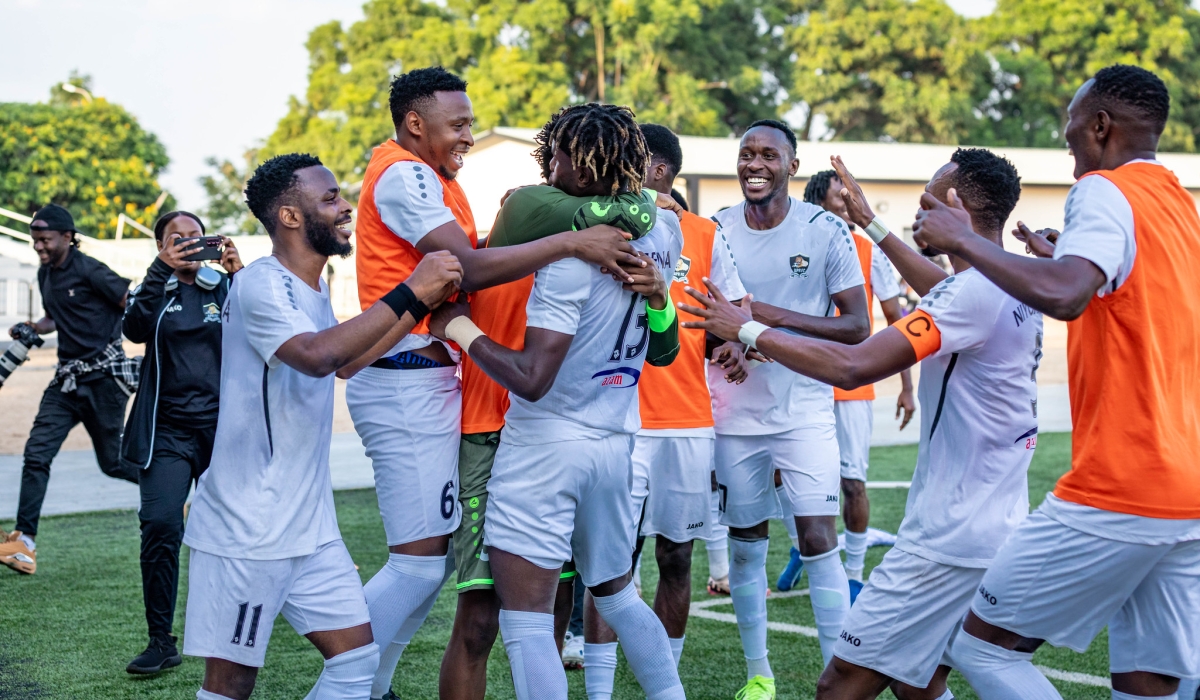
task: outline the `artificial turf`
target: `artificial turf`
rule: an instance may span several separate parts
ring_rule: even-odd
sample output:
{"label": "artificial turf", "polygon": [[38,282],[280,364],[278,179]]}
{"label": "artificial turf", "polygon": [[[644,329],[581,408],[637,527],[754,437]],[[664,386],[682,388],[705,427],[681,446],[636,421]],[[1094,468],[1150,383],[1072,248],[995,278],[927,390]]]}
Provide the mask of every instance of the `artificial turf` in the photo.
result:
{"label": "artificial turf", "polygon": [[[43,518],[39,539],[39,570],[29,578],[0,568],[0,700],[32,698],[192,698],[201,682],[203,661],[185,657],[184,665],[151,678],[130,677],[123,668],[146,644],[138,562],[139,538],[136,514],[129,510]],[[690,623],[680,673],[690,699],[731,699],[746,678],[736,625],[694,617]],[[322,668],[321,656],[281,618],[276,623],[254,698],[303,699]],[[393,684],[399,697],[436,698],[438,669],[453,617],[455,595],[452,581],[403,656]],[[382,525],[372,489],[336,493],[340,530],[365,582],[387,560]],[[812,698],[822,665],[817,639],[784,632],[770,632],[769,646],[780,699]],[[1042,434],[1030,473],[1030,501],[1037,505],[1069,465],[1070,439],[1068,434]],[[1107,676],[1107,640],[1103,633],[1085,655],[1043,647],[1034,662],[1054,669]],[[915,462],[916,446],[873,448],[871,480],[908,480]],[[906,489],[872,489],[872,526],[895,531],[903,515]],[[805,597],[768,601],[769,619],[813,627],[812,611]],[[489,666],[489,698],[514,698],[503,646],[497,641]],[[787,560],[789,544],[781,523],[773,523],[768,572],[772,584]],[[705,590],[707,563],[704,546],[696,546],[693,562],[693,600],[710,600]],[[1055,680],[1065,699],[1107,699],[1108,689]],[[617,672],[615,698],[644,698],[623,660]],[[185,553],[175,633],[185,632],[186,560]],[[651,555],[642,566],[645,596],[651,598],[658,574]],[[571,699],[585,697],[582,671],[568,673]],[[950,685],[957,698],[975,698],[961,677],[954,673]],[[868,551],[868,569],[879,563],[886,549],[878,547]],[[715,609],[732,613],[732,606]]]}

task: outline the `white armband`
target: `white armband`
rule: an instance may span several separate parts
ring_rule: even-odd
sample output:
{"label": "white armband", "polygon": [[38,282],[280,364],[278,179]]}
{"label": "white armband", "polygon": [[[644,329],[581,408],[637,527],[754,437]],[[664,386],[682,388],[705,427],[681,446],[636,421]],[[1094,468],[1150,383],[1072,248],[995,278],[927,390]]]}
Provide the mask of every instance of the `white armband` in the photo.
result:
{"label": "white armband", "polygon": [[887,227],[876,217],[866,226],[864,230],[868,237],[876,244],[878,244],[891,233]]}
{"label": "white armband", "polygon": [[739,341],[751,348],[757,349],[756,342],[761,333],[771,328],[763,323],[755,321],[749,321],[742,325],[739,331],[738,336]]}
{"label": "white armband", "polygon": [[472,343],[481,336],[485,336],[485,333],[475,325],[471,319],[465,316],[458,316],[450,321],[446,327],[446,337],[458,344],[464,353],[469,353],[469,348]]}

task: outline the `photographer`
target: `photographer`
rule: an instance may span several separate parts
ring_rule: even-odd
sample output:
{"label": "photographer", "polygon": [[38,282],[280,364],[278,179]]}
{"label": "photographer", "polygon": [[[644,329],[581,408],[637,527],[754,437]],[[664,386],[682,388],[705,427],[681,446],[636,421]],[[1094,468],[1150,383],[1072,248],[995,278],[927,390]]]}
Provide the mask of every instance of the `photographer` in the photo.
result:
{"label": "photographer", "polygon": [[203,223],[190,212],[176,211],[161,215],[153,228],[160,252],[147,271],[143,283],[132,293],[123,322],[123,332],[130,341],[147,344],[141,379],[142,390],[136,395],[121,445],[121,465],[139,475],[143,597],[150,640],[148,648],[127,665],[128,673],[151,674],[182,663],[172,631],[178,582],[179,554],[184,528],[183,508],[192,483],[207,469],[212,451],[218,413],[222,335],[221,310],[229,290],[230,277],[243,266],[231,239],[224,237],[220,262],[227,275],[187,258],[202,250],[200,242],[183,242],[205,234]]}
{"label": "photographer", "polygon": [[41,335],[58,332],[58,363],[54,377],[44,393],[25,448],[16,529],[11,534],[0,533],[0,562],[19,572],[32,575],[36,569],[35,534],[50,475],[50,465],[70,431],[82,421],[92,441],[99,466],[106,475],[137,483],[136,471],[121,465],[119,457],[122,423],[128,396],[137,389],[139,358],[126,358],[122,348],[120,323],[130,281],[119,276],[102,263],[79,251],[74,220],[67,210],[51,203],[38,211],[31,222],[30,233],[41,264],[37,276],[46,316],[33,324],[17,324],[9,332],[16,339],[24,325]]}

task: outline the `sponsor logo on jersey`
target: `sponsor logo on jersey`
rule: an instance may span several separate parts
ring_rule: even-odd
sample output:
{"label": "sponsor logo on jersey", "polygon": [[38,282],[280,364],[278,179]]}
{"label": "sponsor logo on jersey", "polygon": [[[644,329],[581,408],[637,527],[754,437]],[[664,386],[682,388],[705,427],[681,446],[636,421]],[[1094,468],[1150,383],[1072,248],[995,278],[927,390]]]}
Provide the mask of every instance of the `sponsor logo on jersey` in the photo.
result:
{"label": "sponsor logo on jersey", "polygon": [[797,254],[789,258],[792,277],[797,277],[806,278],[810,264],[810,257],[801,254]]}
{"label": "sponsor logo on jersey", "polygon": [[203,323],[221,323],[220,312],[220,307],[215,302],[211,302],[202,306],[204,313]]}
{"label": "sponsor logo on jersey", "polygon": [[183,309],[182,305],[178,304],[174,304],[167,307],[167,313],[173,313],[179,311]]}
{"label": "sponsor logo on jersey", "polygon": [[629,367],[622,367],[614,369],[606,370],[598,372],[592,375],[592,379],[600,378],[602,387],[625,388],[629,388],[635,386],[638,382],[640,378],[640,371]]}
{"label": "sponsor logo on jersey", "polygon": [[688,257],[681,255],[674,269],[673,278],[673,282],[685,283],[687,279],[687,275],[690,269],[691,261]]}

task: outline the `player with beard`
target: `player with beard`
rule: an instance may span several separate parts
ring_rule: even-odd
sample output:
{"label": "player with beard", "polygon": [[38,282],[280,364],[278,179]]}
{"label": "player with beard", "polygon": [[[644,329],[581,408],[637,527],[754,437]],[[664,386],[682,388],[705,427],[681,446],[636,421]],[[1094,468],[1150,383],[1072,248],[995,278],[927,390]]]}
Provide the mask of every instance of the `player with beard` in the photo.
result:
{"label": "player with beard", "polygon": [[[386,646],[371,697],[385,694],[401,652],[421,623],[451,571],[447,565],[448,539],[460,522],[457,470],[463,414],[457,349],[430,336],[426,320],[406,332],[395,329],[361,361],[340,370],[339,376],[349,378],[346,397],[351,417],[372,463],[378,499],[389,551],[388,562],[365,587],[375,636]],[[592,263],[618,268],[620,263],[638,261],[621,232],[608,226],[572,231],[506,249],[476,248],[476,227],[467,197],[455,178],[472,144],[473,111],[464,80],[438,66],[400,74],[391,83],[389,105],[396,136],[375,147],[364,174],[355,231],[358,246],[356,263],[360,302],[366,309],[410,273],[425,254],[441,250],[452,252],[464,266],[463,290],[471,292],[520,279],[557,260],[578,255]]]}
{"label": "player with beard", "polygon": [[[730,586],[747,665],[747,684],[739,697],[756,700],[775,697],[775,685],[766,649],[766,568],[768,520],[795,517],[802,560],[810,578],[811,600],[823,656],[828,660],[849,605],[849,581],[838,556],[836,517],[839,511],[839,452],[835,432],[832,387],[772,363],[756,366],[742,384],[726,383],[721,367],[708,368],[716,432],[715,463],[721,498],[721,522],[729,527],[731,555]],[[849,228],[837,216],[788,195],[788,184],[798,167],[795,135],[785,123],[765,119],[750,126],[739,147],[737,170],[745,201],[714,216],[738,263],[739,276],[752,299],[754,320],[795,333],[847,343],[864,341],[869,331],[864,281]],[[774,472],[779,469],[792,511],[784,514],[774,488]]]}
{"label": "player with beard", "polygon": [[[632,242],[649,265],[634,272],[635,282],[623,285],[579,260],[563,260],[537,272],[526,311],[527,319],[522,350],[513,350],[493,340],[472,323],[462,307],[449,307],[431,322],[435,335],[455,340],[478,367],[510,392],[510,403],[488,486],[488,521],[483,534],[500,606],[499,620],[518,698],[567,698],[567,682],[555,644],[553,611],[561,566],[573,556],[579,575],[595,597],[596,610],[619,635],[632,669],[649,699],[683,698],[666,633],[652,611],[637,595],[630,576],[635,523],[629,491],[631,439],[639,424],[636,389],[645,362],[668,365],[678,352],[677,333],[664,277],[678,256],[682,240],[675,216],[660,216],[650,233]],[[645,144],[628,108],[591,104],[567,108],[547,135],[550,184],[574,196],[640,191],[648,163]],[[612,152],[631,146],[635,159],[615,169],[604,165]]]}
{"label": "player with beard", "polygon": [[1073,432],[1071,470],[1003,545],[981,583],[964,626],[951,647],[951,658],[982,699],[1058,699],[1060,694],[1032,664],[1032,653],[1044,640],[1082,652],[1107,624],[1113,699],[1175,698],[1179,679],[1200,676],[1200,479],[1196,458],[1200,424],[1194,391],[1200,384],[1200,299],[1192,292],[1200,265],[1200,222],[1194,198],[1155,156],[1170,110],[1170,95],[1161,78],[1141,68],[1118,64],[1100,70],[1079,88],[1067,109],[1065,136],[1074,158],[1076,182],[1066,201],[1064,230],[1053,245],[1052,258],[1007,254],[998,243],[971,237],[962,207],[925,196],[913,232],[918,245],[936,247],[971,263],[979,273],[1032,309],[1069,322],[1067,347]]}
{"label": "player with beard", "polygon": [[394,328],[409,329],[452,292],[461,280],[461,265],[448,253],[427,256],[409,277],[356,318],[338,325],[322,275],[330,255],[348,256],[351,212],[332,173],[311,155],[291,154],[272,158],[259,167],[246,185],[247,204],[272,237],[272,254],[242,269],[223,307],[221,402],[211,464],[199,480],[184,539],[191,550],[184,654],[206,658],[205,676],[198,700],[248,699],[264,659],[275,619],[280,613],[323,654],[324,671],[308,697],[319,700],[366,697],[379,660],[361,584],[337,526],[328,461],[334,397],[334,372],[361,357]]}

